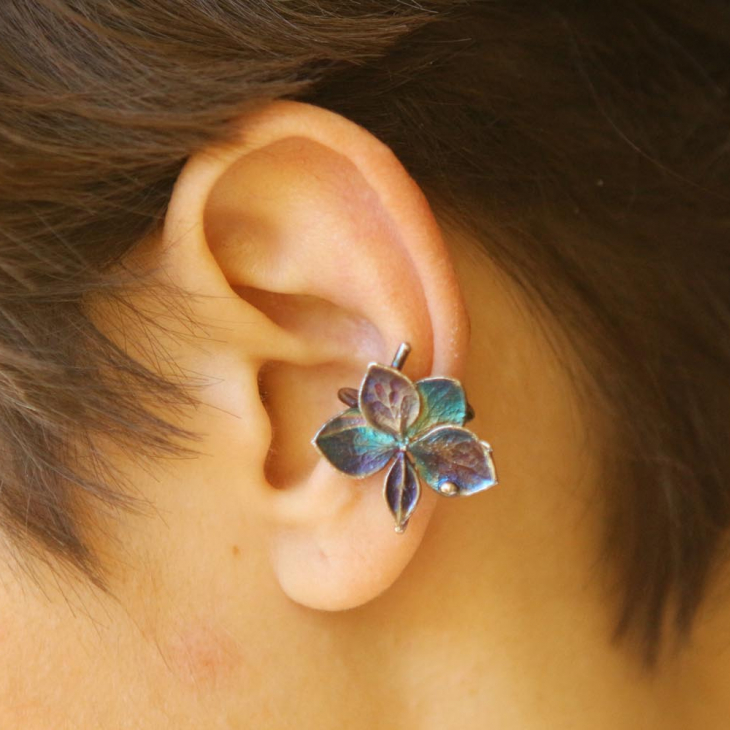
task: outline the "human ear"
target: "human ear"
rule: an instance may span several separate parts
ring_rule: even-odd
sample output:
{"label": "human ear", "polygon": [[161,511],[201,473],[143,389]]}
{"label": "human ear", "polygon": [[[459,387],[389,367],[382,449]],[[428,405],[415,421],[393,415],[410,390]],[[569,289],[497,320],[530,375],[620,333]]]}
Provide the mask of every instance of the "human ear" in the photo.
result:
{"label": "human ear", "polygon": [[168,276],[190,294],[199,315],[227,323],[215,346],[217,373],[221,362],[228,362],[220,392],[244,399],[247,413],[234,427],[249,446],[240,456],[240,481],[233,493],[260,518],[274,574],[289,598],[311,607],[330,610],[350,608],[374,598],[395,581],[418,548],[438,496],[426,488],[405,533],[398,534],[382,495],[385,471],[357,481],[334,469],[310,444],[320,425],[343,409],[336,395],[340,386],[358,386],[370,361],[389,363],[402,340],[413,349],[403,371],[414,380],[433,374],[460,377],[468,340],[468,320],[449,255],[426,197],[390,150],[368,132],[337,114],[299,102],[271,102],[240,116],[228,141],[198,152],[189,159],[174,186],[162,236],[160,261]]}

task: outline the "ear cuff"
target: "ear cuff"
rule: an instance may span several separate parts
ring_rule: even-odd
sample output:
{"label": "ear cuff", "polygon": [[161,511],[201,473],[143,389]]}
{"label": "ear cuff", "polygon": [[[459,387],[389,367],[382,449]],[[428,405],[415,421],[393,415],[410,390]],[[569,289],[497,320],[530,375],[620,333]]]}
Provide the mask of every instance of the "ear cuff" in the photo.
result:
{"label": "ear cuff", "polygon": [[470,496],[498,484],[490,445],[463,426],[475,416],[459,380],[447,377],[428,377],[413,383],[401,370],[412,348],[402,341],[390,366],[373,362],[369,364],[359,389],[349,387],[339,388],[338,397],[349,408],[326,421],[311,442],[334,468],[351,477],[361,479],[376,473],[390,465],[383,487],[384,499],[395,520],[395,532],[403,533],[419,501],[423,483],[445,497]]}

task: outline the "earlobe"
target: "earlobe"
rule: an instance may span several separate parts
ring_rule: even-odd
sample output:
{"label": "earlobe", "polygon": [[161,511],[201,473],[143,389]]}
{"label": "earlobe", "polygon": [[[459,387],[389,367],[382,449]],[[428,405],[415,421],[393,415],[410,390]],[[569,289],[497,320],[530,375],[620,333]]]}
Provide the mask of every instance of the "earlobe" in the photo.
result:
{"label": "earlobe", "polygon": [[231,322],[249,312],[253,326],[231,337],[236,357],[255,373],[270,422],[271,443],[266,460],[243,467],[259,476],[256,498],[269,540],[272,566],[284,591],[294,600],[312,607],[330,610],[348,608],[372,599],[396,580],[420,542],[437,497],[427,488],[405,534],[397,534],[383,498],[383,474],[351,481],[310,445],[320,426],[344,407],[336,398],[340,386],[358,386],[369,361],[389,363],[400,342],[408,340],[414,350],[405,369],[413,381],[433,373],[459,378],[467,345],[468,321],[449,255],[425,197],[389,149],[363,129],[332,112],[293,102],[275,102],[240,118],[233,140],[192,157],[179,177],[166,220],[167,255],[179,281],[194,291],[205,278],[205,290],[230,301]]}

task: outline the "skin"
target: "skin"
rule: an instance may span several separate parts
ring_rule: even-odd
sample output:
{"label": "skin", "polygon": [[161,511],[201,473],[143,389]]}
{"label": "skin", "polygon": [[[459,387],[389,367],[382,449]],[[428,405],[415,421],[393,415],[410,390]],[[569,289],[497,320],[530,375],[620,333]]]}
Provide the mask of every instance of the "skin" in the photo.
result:
{"label": "skin", "polygon": [[[106,596],[79,579],[30,562],[36,580],[19,570],[8,545],[0,574],[0,726],[28,728],[237,728],[274,730],[498,728],[502,730],[721,728],[730,708],[723,689],[730,674],[728,604],[719,579],[689,647],[664,657],[653,675],[643,671],[632,644],[612,644],[615,570],[598,559],[601,520],[599,490],[600,416],[578,400],[572,374],[554,355],[560,340],[494,265],[461,232],[437,226],[427,201],[393,156],[367,133],[325,111],[279,102],[240,118],[241,137],[230,147],[197,154],[180,176],[162,233],[141,243],[127,263],[150,278],[178,285],[194,325],[172,297],[156,298],[153,286],[129,295],[167,329],[154,332],[154,352],[143,326],[96,301],[89,311],[135,355],[174,375],[196,375],[200,405],[160,413],[204,435],[191,459],[144,458],[99,439],[99,445],[150,508],[145,514],[101,512],[86,528],[107,569],[111,593]],[[404,536],[396,535],[381,495],[384,472],[357,483],[333,471],[308,444],[320,424],[339,410],[336,388],[359,383],[368,361],[389,362],[404,331],[414,349],[404,371],[415,379],[433,373],[460,377],[478,416],[468,426],[493,446],[501,484],[473,498],[448,500],[427,490]]]}

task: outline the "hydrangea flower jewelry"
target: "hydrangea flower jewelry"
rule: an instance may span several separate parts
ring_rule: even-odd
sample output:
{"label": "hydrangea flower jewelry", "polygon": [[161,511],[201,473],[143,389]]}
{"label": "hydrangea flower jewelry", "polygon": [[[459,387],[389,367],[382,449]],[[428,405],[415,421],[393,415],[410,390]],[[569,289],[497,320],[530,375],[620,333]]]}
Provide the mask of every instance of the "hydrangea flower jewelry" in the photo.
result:
{"label": "hydrangea flower jewelry", "polygon": [[338,398],[349,407],[325,423],[311,442],[336,469],[354,478],[365,478],[381,470],[393,460],[384,484],[384,498],[395,519],[395,532],[403,533],[418,503],[423,482],[440,494],[450,497],[472,495],[497,484],[491,447],[463,426],[474,416],[459,380],[446,377],[428,377],[413,383],[401,370],[411,349],[408,343],[402,342],[390,366],[370,362],[359,390],[345,387],[338,390]]}

